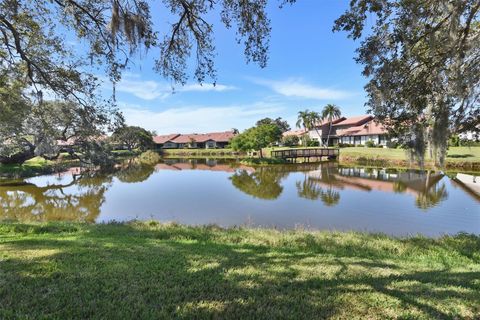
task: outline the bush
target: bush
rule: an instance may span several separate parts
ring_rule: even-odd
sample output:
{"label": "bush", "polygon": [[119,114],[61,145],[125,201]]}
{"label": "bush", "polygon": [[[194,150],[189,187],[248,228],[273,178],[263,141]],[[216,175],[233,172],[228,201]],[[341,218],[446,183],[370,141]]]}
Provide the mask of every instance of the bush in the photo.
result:
{"label": "bush", "polygon": [[368,140],[367,142],[366,140],[365,146],[369,148],[373,148],[377,146],[376,145],[372,140]]}
{"label": "bush", "polygon": [[299,143],[299,137],[297,136],[289,135],[291,136],[287,136],[283,137],[282,142],[283,145],[288,147],[297,146]]}
{"label": "bush", "polygon": [[460,146],[460,137],[458,135],[454,135],[451,137],[450,138],[448,142],[448,146],[451,147],[456,147]]}
{"label": "bush", "polygon": [[399,146],[398,142],[394,141],[387,141],[386,145],[388,149],[389,148],[397,148]]}
{"label": "bush", "polygon": [[355,146],[354,144],[342,143],[338,143],[338,147],[340,148],[351,147],[355,147]]}
{"label": "bush", "polygon": [[311,139],[307,141],[307,146],[310,147],[318,147],[320,144],[318,140]]}
{"label": "bush", "polygon": [[147,151],[142,153],[138,158],[138,159],[141,163],[148,164],[157,164],[160,160],[161,159],[159,154],[151,150],[149,150]]}

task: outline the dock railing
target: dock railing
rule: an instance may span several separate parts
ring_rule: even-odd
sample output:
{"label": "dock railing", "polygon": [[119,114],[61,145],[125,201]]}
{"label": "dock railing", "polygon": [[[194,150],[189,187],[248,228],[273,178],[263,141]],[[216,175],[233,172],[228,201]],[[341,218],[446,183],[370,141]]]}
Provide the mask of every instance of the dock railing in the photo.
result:
{"label": "dock railing", "polygon": [[289,159],[299,158],[303,158],[318,157],[318,158],[325,157],[332,159],[338,158],[339,154],[339,148],[291,148],[293,149],[272,150],[270,155],[274,158]]}

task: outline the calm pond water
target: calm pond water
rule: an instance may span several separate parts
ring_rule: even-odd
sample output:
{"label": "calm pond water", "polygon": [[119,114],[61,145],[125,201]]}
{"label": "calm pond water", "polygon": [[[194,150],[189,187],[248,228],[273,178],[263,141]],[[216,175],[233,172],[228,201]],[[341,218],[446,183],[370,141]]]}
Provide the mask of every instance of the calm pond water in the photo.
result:
{"label": "calm pond water", "polygon": [[124,169],[108,175],[94,175],[80,174],[75,168],[65,173],[11,181],[0,181],[0,219],[7,220],[32,221],[60,220],[98,222],[156,219],[162,221],[174,221],[185,224],[217,224],[221,226],[243,225],[284,228],[298,228],[369,231],[398,235],[421,234],[433,237],[461,232],[480,234],[480,196],[458,179],[436,172],[338,166],[335,162],[316,164],[296,164],[256,168],[215,160],[166,160],[154,166],[126,165]]}

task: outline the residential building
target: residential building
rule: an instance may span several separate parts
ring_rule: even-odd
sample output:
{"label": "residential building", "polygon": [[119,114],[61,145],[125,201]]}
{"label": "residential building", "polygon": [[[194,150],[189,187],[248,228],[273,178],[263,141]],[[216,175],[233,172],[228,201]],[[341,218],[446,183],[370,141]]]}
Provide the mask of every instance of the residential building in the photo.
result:
{"label": "residential building", "polygon": [[373,116],[369,115],[364,115],[347,118],[341,117],[333,120],[330,127],[330,122],[322,122],[314,130],[310,130],[309,133],[310,138],[318,141],[324,146],[329,139],[329,145],[336,145],[340,143],[356,145],[365,145],[368,140],[372,141],[378,145],[386,145],[388,137],[388,132],[384,126],[376,122],[375,121]]}
{"label": "residential building", "polygon": [[236,135],[231,131],[226,131],[224,132],[218,132],[199,134],[196,133],[192,134],[177,134],[163,135],[154,137],[154,141],[156,145],[157,149],[165,149],[188,148],[203,148],[207,149],[216,148],[225,148],[229,143],[229,141]]}

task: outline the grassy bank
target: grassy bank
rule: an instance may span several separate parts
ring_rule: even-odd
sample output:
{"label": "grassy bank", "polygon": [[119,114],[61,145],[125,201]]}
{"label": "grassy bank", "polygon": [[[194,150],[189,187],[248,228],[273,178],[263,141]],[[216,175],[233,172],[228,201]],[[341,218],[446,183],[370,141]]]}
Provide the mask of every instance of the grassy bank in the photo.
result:
{"label": "grassy bank", "polygon": [[69,224],[0,224],[0,318],[79,318],[135,318],[142,319],[165,318],[275,318],[308,319],[329,317],[346,319],[359,318],[379,319],[392,318],[475,318],[480,317],[480,237],[461,235],[434,240],[422,238],[397,239],[373,234],[262,230],[252,229],[222,229],[214,227],[187,227],[175,225],[161,225],[153,223],[142,223],[99,225]]}
{"label": "grassy bank", "polygon": [[[396,166],[409,167],[416,164],[410,163],[409,157],[407,151],[403,149],[377,148],[353,147],[348,148],[340,148],[340,162],[347,163],[356,163],[364,165]],[[480,147],[450,147],[447,153],[446,164],[446,168],[451,169],[480,170]],[[433,163],[427,157],[426,162],[426,166],[433,166]]]}
{"label": "grassy bank", "polygon": [[60,168],[65,166],[53,161],[48,161],[41,157],[36,157],[29,160],[22,164],[14,164],[4,165],[0,164],[0,176],[11,177],[25,177],[37,175],[42,174],[46,174],[54,172]]}

